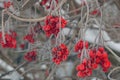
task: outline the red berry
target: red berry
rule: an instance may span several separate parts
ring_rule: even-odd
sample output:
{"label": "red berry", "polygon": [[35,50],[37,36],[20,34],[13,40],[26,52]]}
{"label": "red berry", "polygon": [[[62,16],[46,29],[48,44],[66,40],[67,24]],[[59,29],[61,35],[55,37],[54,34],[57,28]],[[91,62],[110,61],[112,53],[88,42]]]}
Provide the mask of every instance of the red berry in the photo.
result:
{"label": "red berry", "polygon": [[108,58],[108,54],[105,52],[103,52],[102,57],[104,58]]}
{"label": "red berry", "polygon": [[4,8],[9,8],[13,3],[9,1],[8,2],[4,1]]}
{"label": "red berry", "polygon": [[98,66],[98,64],[94,63],[92,65],[93,70],[94,68],[95,70]]}
{"label": "red berry", "polygon": [[109,68],[111,64],[109,61],[107,61],[103,64],[105,68]]}
{"label": "red berry", "polygon": [[60,23],[59,19],[60,21],[59,17],[60,18],[59,16],[53,16],[49,15],[48,17],[47,15],[45,22],[45,26],[43,28],[44,32],[45,32],[47,37],[50,37],[53,33],[53,35],[57,36],[58,32],[59,34],[59,29],[60,27],[63,28],[66,26],[67,22],[64,18],[61,17],[61,26],[60,25],[59,21]]}
{"label": "red berry", "polygon": [[37,57],[37,52],[35,51],[29,51],[31,52],[27,52],[24,56],[24,59],[27,61],[32,62],[30,61],[35,61]]}
{"label": "red berry", "polygon": [[79,64],[81,65],[78,65],[76,69],[78,70],[82,70],[81,71],[85,69],[85,68],[84,64]]}
{"label": "red berry", "polygon": [[98,64],[102,61],[98,58],[97,57],[95,62]]}
{"label": "red berry", "polygon": [[92,74],[92,70],[88,70],[87,72],[87,76],[91,76]]}
{"label": "red berry", "polygon": [[100,47],[97,49],[101,52],[105,51],[104,50],[104,47]]}
{"label": "red berry", "polygon": [[62,61],[66,60],[69,54],[69,51],[66,45],[62,43],[63,44],[61,44],[58,46],[53,48],[52,50],[53,62],[55,62],[58,66]]}
{"label": "red berry", "polygon": [[79,59],[81,55],[81,54],[80,52],[77,56]]}
{"label": "red berry", "polygon": [[102,55],[100,51],[97,51],[96,54],[97,57],[101,57]]}
{"label": "red berry", "polygon": [[92,59],[93,57],[94,59],[95,55],[92,49],[91,51],[90,49],[89,54]]}
{"label": "red berry", "polygon": [[106,72],[109,70],[105,68],[104,67],[103,71]]}
{"label": "red berry", "polygon": [[89,44],[86,40],[85,45],[85,47],[88,48],[89,46]]}
{"label": "red berry", "polygon": [[82,62],[85,66],[87,63],[87,59],[83,59],[83,62]]}
{"label": "red berry", "polygon": [[83,74],[80,70],[77,74],[78,77],[84,77],[84,72]]}
{"label": "red berry", "polygon": [[27,34],[26,37],[25,35],[23,39],[33,44],[35,42],[33,36],[33,34]]}
{"label": "red berry", "polygon": [[[6,33],[5,36],[5,41],[4,43],[3,39],[0,39],[1,46],[4,48],[16,48],[16,46],[17,42],[15,38],[17,38],[12,34],[10,34]],[[2,32],[0,33],[1,35],[2,36]],[[1,38],[2,38],[3,37],[1,37]]]}

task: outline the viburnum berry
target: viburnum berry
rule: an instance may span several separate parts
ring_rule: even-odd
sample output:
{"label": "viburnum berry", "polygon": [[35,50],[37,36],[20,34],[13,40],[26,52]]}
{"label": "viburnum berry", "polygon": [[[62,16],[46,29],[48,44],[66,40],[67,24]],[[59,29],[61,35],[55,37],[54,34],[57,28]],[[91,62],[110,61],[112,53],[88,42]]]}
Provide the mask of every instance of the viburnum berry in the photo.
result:
{"label": "viburnum berry", "polygon": [[87,73],[87,76],[91,76],[92,74],[92,70],[90,69],[88,69],[86,73]]}
{"label": "viburnum berry", "polygon": [[98,68],[98,64],[96,63],[92,63],[92,69],[94,69]]}
{"label": "viburnum berry", "polygon": [[84,70],[85,69],[85,65],[83,64],[81,64],[77,66],[76,70]]}
{"label": "viburnum berry", "polygon": [[17,33],[15,31],[11,30],[10,29],[10,33],[15,39],[17,37]]}
{"label": "viburnum berry", "polygon": [[99,46],[98,51],[103,52],[105,51],[104,47],[100,47]]}
{"label": "viburnum berry", "polygon": [[8,2],[4,1],[3,5],[4,3],[4,8],[9,8],[12,4],[13,6],[13,3],[9,1]]}
{"label": "viburnum berry", "polygon": [[84,58],[82,62],[84,65],[87,65],[88,60],[85,58]]}
{"label": "viburnum berry", "polygon": [[[84,78],[85,77],[92,75],[92,71],[98,68],[98,66],[101,66],[104,72],[107,72],[111,65],[111,63],[108,58],[108,54],[107,53],[103,47],[99,47],[97,48],[88,50],[89,55],[88,53],[89,57],[90,58],[86,58],[82,59],[81,65],[80,63],[76,68],[77,72],[78,70],[77,76],[80,77]],[[81,44],[82,43],[78,43],[77,45]],[[81,55],[80,52],[79,55]],[[79,47],[78,50],[80,49]]]}
{"label": "viburnum berry", "polygon": [[26,34],[28,35],[25,35],[23,39],[33,44],[35,41],[33,37],[35,35],[31,34]]}
{"label": "viburnum berry", "polygon": [[111,64],[110,61],[106,61],[106,63],[105,61],[103,65],[104,67],[105,68],[109,68]]}
{"label": "viburnum berry", "polygon": [[[46,9],[49,9],[51,6],[52,8],[50,9],[55,10],[53,9],[55,8],[53,4],[51,4],[52,2],[52,0],[42,0],[40,3],[41,6],[45,6]],[[58,4],[58,0],[55,0],[56,4]],[[55,4],[55,3],[54,2],[54,4]]]}
{"label": "viburnum berry", "polygon": [[108,54],[104,51],[102,55],[104,59],[108,58]]}
{"label": "viburnum berry", "polygon": [[58,46],[53,48],[52,51],[52,55],[53,59],[52,59],[54,63],[55,61],[55,65],[56,63],[57,65],[61,63],[61,62],[66,60],[69,54],[69,51],[66,45],[62,43],[63,44],[61,44]]}
{"label": "viburnum berry", "polygon": [[99,47],[97,51],[96,52],[95,62],[100,65],[103,69],[104,72],[105,70],[105,72],[110,68],[111,64],[111,63],[108,58],[108,54],[107,53],[103,47]]}
{"label": "viburnum berry", "polygon": [[30,61],[35,61],[37,57],[37,53],[34,49],[33,51],[28,52],[24,55],[24,59],[27,61],[32,62]]}
{"label": "viburnum berry", "polygon": [[99,58],[96,58],[95,61],[98,65],[101,61]]}
{"label": "viburnum berry", "polygon": [[78,77],[85,77],[85,74],[83,72],[79,71],[77,74]]}
{"label": "viburnum berry", "polygon": [[78,70],[77,76],[80,77],[84,78],[85,77],[93,75],[92,74],[92,69],[90,65],[91,65],[91,61],[90,63],[89,59],[84,59],[81,64],[79,64],[76,68],[77,72]]}
{"label": "viburnum berry", "polygon": [[81,53],[78,53],[77,56],[79,59],[81,57]]}
{"label": "viburnum berry", "polygon": [[89,43],[86,41],[84,42],[83,40],[79,40],[75,45],[74,47],[74,51],[77,52],[81,51],[83,49],[84,45],[85,42],[85,46],[88,50]]}
{"label": "viburnum berry", "polygon": [[20,44],[20,48],[23,49],[25,48],[25,44]]}
{"label": "viburnum berry", "polygon": [[100,58],[101,56],[102,58],[102,53],[99,51],[97,51],[96,54],[96,56]]}
{"label": "viburnum berry", "polygon": [[89,13],[92,15],[98,15],[96,14],[101,15],[100,11],[97,9],[96,9],[91,12]]}
{"label": "viburnum berry", "polygon": [[[67,21],[63,18],[58,16],[52,16],[52,15],[50,15],[46,17],[46,20],[45,20],[45,26],[43,26],[43,29],[47,37],[50,37],[53,34],[54,35],[57,36],[58,33],[59,32],[59,29],[61,27],[61,28],[64,28],[66,25],[67,23]],[[62,25],[60,26],[60,24]],[[62,20],[60,21],[60,20]],[[60,19],[61,18],[61,19]],[[60,22],[61,22],[61,23]]]}
{"label": "viburnum berry", "polygon": [[93,50],[89,50],[89,54],[90,58],[94,58],[95,56],[95,54]]}
{"label": "viburnum berry", "polygon": [[[17,35],[15,31],[14,34],[12,32],[8,34],[7,32],[4,36],[5,37],[5,42],[3,41],[3,39],[2,39],[2,32],[0,32],[0,43],[3,48],[16,48],[16,45],[17,45],[16,36]],[[15,35],[14,35],[15,34]]]}

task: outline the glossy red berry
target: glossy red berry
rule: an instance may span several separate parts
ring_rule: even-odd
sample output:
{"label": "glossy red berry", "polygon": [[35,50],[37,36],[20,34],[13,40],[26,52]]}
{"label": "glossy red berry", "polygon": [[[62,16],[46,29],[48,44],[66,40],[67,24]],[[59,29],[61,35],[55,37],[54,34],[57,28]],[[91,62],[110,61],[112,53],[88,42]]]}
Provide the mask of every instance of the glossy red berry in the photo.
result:
{"label": "glossy red berry", "polygon": [[[78,71],[77,76],[80,77],[84,78],[85,77],[92,75],[92,70],[91,66],[88,65],[90,65],[90,61],[86,59],[85,58],[83,62],[82,60],[82,63],[77,66],[76,69]],[[86,65],[86,63],[87,63],[87,64]]]}
{"label": "glossy red berry", "polygon": [[103,54],[99,51],[97,51],[96,54],[96,56],[100,58],[102,55]]}
{"label": "glossy red berry", "polygon": [[4,37],[5,37],[5,42],[3,41],[2,36],[2,32],[0,32],[0,36],[1,34],[0,39],[0,43],[3,48],[16,48],[17,44],[16,37],[17,36],[13,35],[17,33],[15,31],[14,34],[10,33],[8,34],[7,32]]}
{"label": "glossy red berry", "polygon": [[104,68],[109,68],[111,65],[112,64],[108,61],[107,61],[103,64]]}
{"label": "glossy red berry", "polygon": [[20,44],[20,48],[23,49],[25,48],[25,44]]}
{"label": "glossy red berry", "polygon": [[79,66],[78,64],[78,70],[84,70],[85,69],[85,65],[84,64],[80,64]]}
{"label": "glossy red berry", "polygon": [[[92,71],[98,68],[98,66],[101,66],[104,72],[107,72],[111,65],[111,64],[108,58],[108,54],[107,53],[103,47],[98,47],[100,48],[96,49],[89,50],[89,55],[88,53],[89,57],[88,59],[86,58],[83,59],[81,63],[82,64],[79,64],[76,68],[77,72],[78,70],[77,76],[80,77],[85,78],[83,77],[91,76],[92,75]],[[80,51],[78,50],[81,48],[76,46],[81,45],[81,42],[83,41],[79,42],[75,45],[75,46],[76,51]],[[80,54],[81,53],[77,54],[80,55]]]}
{"label": "glossy red berry", "polygon": [[97,9],[94,10],[89,14],[94,15],[98,15],[96,14],[101,15],[100,11]]}
{"label": "glossy red berry", "polygon": [[74,51],[77,52],[81,51],[85,45],[86,50],[87,48],[88,50],[89,44],[86,40],[85,43],[83,40],[79,40],[75,45],[74,47]]}
{"label": "glossy red berry", "polygon": [[83,77],[81,78],[85,77],[85,74],[80,71],[77,73],[78,78],[79,77]]}
{"label": "glossy red berry", "polygon": [[[43,29],[47,37],[50,37],[52,34],[54,35],[57,36],[58,33],[59,32],[59,29],[61,27],[61,28],[64,28],[66,25],[67,23],[67,21],[63,18],[58,16],[52,16],[51,15],[46,17],[46,20],[45,20],[45,26],[43,26]],[[60,24],[62,25],[60,26]],[[62,20],[60,21],[60,20]],[[60,19],[61,18],[61,19]],[[61,23],[60,22],[61,22]]]}
{"label": "glossy red berry", "polygon": [[35,61],[37,57],[37,52],[33,50],[33,51],[28,52],[24,55],[24,59],[27,61],[32,62],[30,61]]}
{"label": "glossy red berry", "polygon": [[90,69],[88,69],[87,74],[87,76],[91,76],[92,74],[92,70]]}
{"label": "glossy red berry", "polygon": [[52,50],[52,54],[53,60],[52,58],[53,62],[55,62],[55,64],[59,65],[61,62],[66,60],[69,54],[69,51],[66,45],[62,43],[63,44],[61,44],[58,46],[53,48]]}
{"label": "glossy red berry", "polygon": [[12,4],[13,6],[13,3],[9,1],[8,2],[4,1],[4,8],[9,8]]}
{"label": "glossy red berry", "polygon": [[25,35],[23,39],[33,44],[35,41],[33,37],[35,35],[31,34],[26,34],[28,35]]}
{"label": "glossy red berry", "polygon": [[90,50],[89,53],[90,58],[94,58],[95,56],[95,52],[94,54],[93,50]]}
{"label": "glossy red berry", "polygon": [[108,58],[108,54],[105,52],[104,51],[102,55],[103,57],[104,58]]}
{"label": "glossy red berry", "polygon": [[93,70],[94,69],[98,68],[98,64],[97,63],[93,63],[92,66]]}

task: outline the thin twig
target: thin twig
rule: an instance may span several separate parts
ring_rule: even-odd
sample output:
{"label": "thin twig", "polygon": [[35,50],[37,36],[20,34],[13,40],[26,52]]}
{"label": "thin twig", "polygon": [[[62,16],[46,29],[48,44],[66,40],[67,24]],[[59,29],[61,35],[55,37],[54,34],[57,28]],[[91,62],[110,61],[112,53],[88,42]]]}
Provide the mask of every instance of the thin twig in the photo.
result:
{"label": "thin twig", "polygon": [[24,62],[24,63],[20,65],[13,70],[9,71],[5,73],[0,76],[0,79],[5,76],[9,74],[14,72],[15,71],[16,71],[22,67],[23,66],[27,64],[29,62]]}
{"label": "thin twig", "polygon": [[3,10],[2,13],[2,34],[3,42],[6,43],[5,41],[5,37],[4,26],[4,11],[6,10]]}
{"label": "thin twig", "polygon": [[53,74],[55,73],[57,66],[55,65],[53,69],[49,75],[46,80],[50,80]]}
{"label": "thin twig", "polygon": [[108,76],[109,80],[117,80],[110,77],[110,76],[115,70],[120,69],[120,67],[115,67],[114,69],[109,72]]}
{"label": "thin twig", "polygon": [[120,57],[116,55],[115,51],[114,53],[113,50],[109,48],[109,47],[105,45],[105,48],[109,50],[116,58],[115,59],[120,62]]}
{"label": "thin twig", "polygon": [[27,4],[30,0],[26,0],[24,4],[23,3],[22,8]]}

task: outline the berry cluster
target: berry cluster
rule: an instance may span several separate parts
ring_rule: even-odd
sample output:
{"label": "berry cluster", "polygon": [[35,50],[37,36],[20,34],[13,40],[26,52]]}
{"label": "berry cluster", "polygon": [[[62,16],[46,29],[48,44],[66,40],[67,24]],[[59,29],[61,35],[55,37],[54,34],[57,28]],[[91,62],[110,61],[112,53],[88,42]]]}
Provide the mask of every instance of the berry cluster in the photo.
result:
{"label": "berry cluster", "polygon": [[4,36],[5,38],[5,42],[3,41],[2,36],[2,32],[0,32],[0,43],[3,48],[16,48],[17,41],[16,40],[16,34],[17,36],[16,32],[12,31],[10,31],[9,35],[7,32]]}
{"label": "berry cluster", "polygon": [[17,37],[17,33],[15,31],[11,30],[9,31],[11,35],[15,38]]}
{"label": "berry cluster", "polygon": [[63,61],[66,60],[69,54],[69,51],[66,45],[65,44],[61,44],[57,47],[54,47],[52,50],[53,62],[57,63],[55,64],[59,64]]}
{"label": "berry cluster", "polygon": [[[80,40],[75,44],[74,51],[79,53],[78,56],[78,58],[80,58],[81,52],[82,51],[84,46],[85,46],[86,49],[88,49],[89,45],[90,44],[86,41]],[[86,45],[84,45],[84,44],[85,44]]]}
{"label": "berry cluster", "polygon": [[[84,46],[87,48],[89,47],[89,43],[86,41],[80,40],[75,44],[74,51],[77,52],[78,52],[82,50]],[[85,42],[85,46],[84,44]]]}
{"label": "berry cluster", "polygon": [[37,57],[37,52],[33,50],[33,51],[28,52],[24,55],[24,59],[27,61],[32,62],[30,61],[35,61]]}
{"label": "berry cluster", "polygon": [[103,47],[99,47],[98,50],[90,50],[89,53],[91,60],[91,62],[101,66],[104,72],[108,72],[107,71],[110,67],[111,64],[108,58],[108,54],[104,49]]}
{"label": "berry cluster", "polygon": [[101,14],[99,10],[97,9],[93,10],[91,13],[90,11],[90,15],[97,15],[97,13],[100,17]]}
{"label": "berry cluster", "polygon": [[35,41],[33,37],[35,35],[31,34],[26,34],[28,35],[24,36],[24,40],[25,40],[33,44]]}
{"label": "berry cluster", "polygon": [[[43,27],[43,29],[46,34],[47,37],[50,37],[51,36],[51,34],[54,34],[56,37],[59,31],[60,26],[61,28],[64,28],[66,26],[67,22],[64,18],[58,16],[47,16],[46,20],[45,20],[45,26]],[[61,21],[60,20],[61,20]],[[60,23],[61,22],[61,23]]]}
{"label": "berry cluster", "polygon": [[[45,8],[48,9],[52,6],[52,10],[53,9],[55,8],[51,5],[52,1],[53,0],[42,0],[40,3],[40,5],[47,7]],[[56,4],[58,4],[58,0],[55,0]],[[48,4],[47,5],[47,3],[48,3]]]}
{"label": "berry cluster", "polygon": [[4,1],[4,8],[9,8],[12,4],[13,6],[13,3],[9,1],[8,2]]}
{"label": "berry cluster", "polygon": [[83,77],[81,78],[88,76],[90,76],[92,73],[91,63],[88,58],[88,60],[86,59],[84,59],[81,64],[79,64],[76,68],[77,72],[78,70],[77,76],[79,77]]}
{"label": "berry cluster", "polygon": [[[88,60],[87,58],[84,58],[82,62],[82,63],[77,66],[76,69],[78,71],[77,76],[80,77],[84,77],[92,75],[92,71],[96,69],[97,68],[99,67],[97,66],[101,66],[104,72],[108,72],[106,71],[110,68],[111,64],[108,58],[108,54],[107,53],[104,49],[103,47],[99,47],[98,49],[91,50],[93,49],[89,50],[88,54],[89,56]],[[81,57],[81,52],[80,55]]]}

